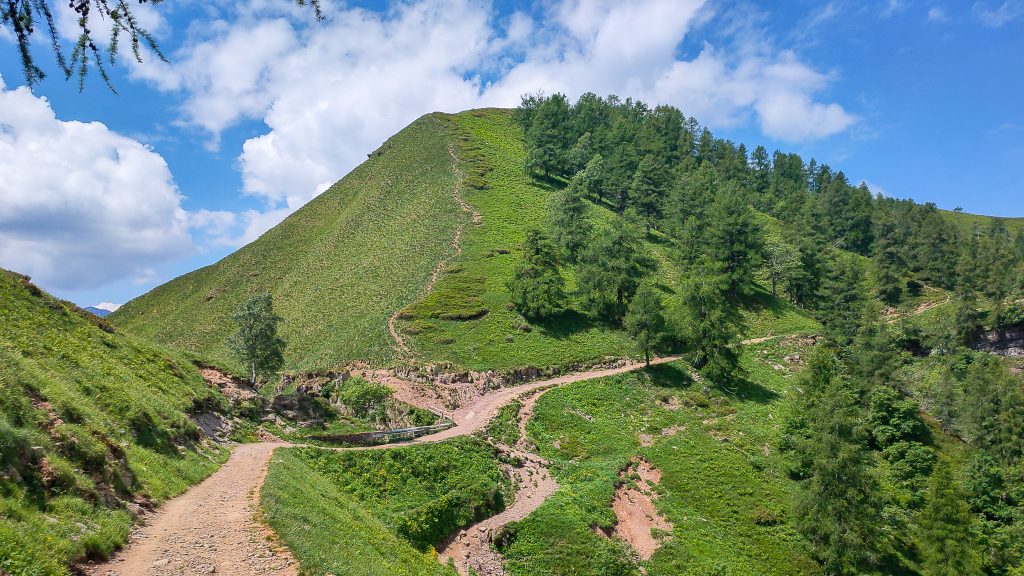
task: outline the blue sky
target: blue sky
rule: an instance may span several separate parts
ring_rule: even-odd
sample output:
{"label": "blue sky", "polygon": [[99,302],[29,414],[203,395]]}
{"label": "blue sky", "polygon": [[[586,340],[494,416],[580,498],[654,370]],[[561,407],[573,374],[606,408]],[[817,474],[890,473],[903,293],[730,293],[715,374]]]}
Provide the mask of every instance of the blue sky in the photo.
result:
{"label": "blue sky", "polygon": [[[644,0],[627,6],[607,0],[552,0],[492,3],[475,1],[325,2],[329,20],[320,24],[285,0],[250,0],[213,7],[204,1],[178,0],[154,8],[140,4],[140,16],[157,37],[170,62],[122,60],[113,70],[117,96],[92,75],[83,94],[55,73],[29,94],[8,33],[0,36],[0,172],[0,265],[30,274],[45,288],[84,305],[125,301],[177,275],[214,262],[267,229],[349,171],[388,136],[423,113],[488,105],[514,105],[525,91],[613,94],[675,105],[725,138],[816,158],[883,193],[991,215],[1024,216],[1024,191],[1016,171],[1024,160],[1024,0],[946,2],[918,0],[746,3],[708,0]],[[36,56],[53,72],[44,44],[38,43]],[[70,32],[74,25],[62,11],[60,29]]]}

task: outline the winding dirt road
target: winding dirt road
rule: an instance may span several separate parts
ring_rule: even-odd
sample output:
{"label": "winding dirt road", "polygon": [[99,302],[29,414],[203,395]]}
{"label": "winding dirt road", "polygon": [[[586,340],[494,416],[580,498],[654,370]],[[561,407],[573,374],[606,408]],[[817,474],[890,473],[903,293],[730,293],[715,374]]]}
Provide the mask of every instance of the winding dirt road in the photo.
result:
{"label": "winding dirt road", "polygon": [[[166,576],[212,574],[235,576],[294,576],[298,574],[296,561],[286,549],[274,543],[271,531],[258,521],[259,491],[263,484],[274,449],[290,445],[279,441],[236,446],[227,463],[207,479],[166,504],[133,535],[128,546],[109,561],[102,564],[80,566],[88,576]],[[453,415],[455,427],[408,442],[345,450],[377,450],[417,443],[437,442],[482,431],[503,406],[525,394],[574,382],[625,373],[643,368],[643,363],[637,362],[614,368],[579,372],[493,391],[456,410]],[[543,460],[527,451],[521,440],[519,446],[503,448],[524,462],[514,473],[522,490],[512,505],[502,513],[474,527],[479,535],[482,527],[487,535],[509,522],[523,518],[542,504],[557,488]],[[500,571],[500,557],[489,551],[488,541],[481,540],[463,560],[472,559],[493,567],[495,560]],[[532,410],[525,407],[519,424],[522,432]],[[653,364],[662,364],[679,359],[674,356],[651,360]],[[536,401],[537,394],[526,402],[527,407]],[[414,395],[407,394],[405,400],[418,401]]]}
{"label": "winding dirt road", "polygon": [[132,535],[129,545],[112,559],[104,564],[80,566],[88,576],[187,576],[205,574],[237,576],[297,576],[299,566],[288,550],[273,542],[273,533],[257,520],[259,494],[274,450],[288,444],[278,443],[243,444],[235,448],[229,460],[215,473],[177,498],[170,501],[148,520],[145,526]]}

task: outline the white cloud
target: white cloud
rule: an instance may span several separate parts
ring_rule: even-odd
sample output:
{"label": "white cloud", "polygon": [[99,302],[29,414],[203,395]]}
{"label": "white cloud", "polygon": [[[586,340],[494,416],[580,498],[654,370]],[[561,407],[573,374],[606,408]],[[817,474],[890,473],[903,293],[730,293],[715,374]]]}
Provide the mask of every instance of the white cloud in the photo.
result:
{"label": "white cloud", "polygon": [[937,7],[933,7],[928,10],[927,17],[928,21],[936,23],[942,23],[949,22],[950,18],[942,8]]}
{"label": "white cloud", "polygon": [[[673,104],[714,128],[753,120],[772,138],[796,141],[828,136],[846,130],[856,119],[837,103],[821,102],[815,97],[832,82],[832,76],[815,71],[792,53],[778,50],[762,38],[738,38],[734,45],[706,46],[696,57],[680,58],[678,48],[687,35],[711,16],[704,0],[644,0],[627,4],[606,0],[564,0],[544,5],[537,20],[522,12],[499,20],[487,2],[426,0],[397,4],[383,13],[340,8],[324,23],[310,25],[308,13],[290,10],[265,11],[264,0],[251,0],[192,34],[170,65],[151,61],[132,67],[132,74],[164,90],[183,93],[182,120],[209,131],[215,141],[221,131],[243,119],[261,120],[269,131],[245,141],[239,159],[244,192],[266,200],[266,211],[239,214],[233,224],[246,230],[237,238],[214,234],[229,244],[254,237],[331,185],[365,158],[381,141],[424,113],[436,110],[452,112],[479,106],[515,106],[524,92],[561,91],[573,98],[585,91],[636,97],[655,103]],[[822,17],[834,17],[835,4]]]}
{"label": "white cloud", "polygon": [[31,275],[46,287],[61,289],[97,287],[124,277],[144,278],[153,263],[182,256],[192,249],[181,198],[163,158],[138,142],[109,130],[101,123],[68,122],[57,119],[47,100],[31,94],[25,87],[7,91],[0,78],[0,174],[0,252],[0,266]]}
{"label": "white cloud", "polygon": [[972,10],[976,18],[985,26],[996,28],[1000,27],[1024,15],[1024,0],[1005,0],[997,7],[992,8],[988,2],[975,2]]}
{"label": "white cloud", "polygon": [[908,6],[908,2],[905,0],[888,0],[880,13],[883,18],[889,18],[906,10]]}

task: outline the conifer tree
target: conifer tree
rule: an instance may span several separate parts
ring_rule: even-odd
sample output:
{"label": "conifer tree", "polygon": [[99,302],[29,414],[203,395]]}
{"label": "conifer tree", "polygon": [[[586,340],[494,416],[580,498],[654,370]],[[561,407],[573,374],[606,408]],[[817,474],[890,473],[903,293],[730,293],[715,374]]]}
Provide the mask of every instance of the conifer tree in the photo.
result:
{"label": "conifer tree", "polygon": [[531,173],[541,172],[546,179],[553,173],[558,173],[563,169],[564,156],[566,152],[570,115],[569,106],[564,95],[557,93],[543,100],[531,114],[531,126],[526,130],[525,143],[527,151],[526,168]]}
{"label": "conifer tree", "polygon": [[554,240],[567,261],[572,263],[576,262],[581,252],[588,242],[592,231],[592,226],[587,217],[587,204],[585,198],[585,174],[582,172],[577,174],[566,188],[553,194],[550,201],[549,214]]}
{"label": "conifer tree", "polygon": [[734,299],[741,295],[746,285],[751,281],[754,269],[760,263],[763,246],[762,231],[742,191],[734,183],[727,183],[719,192],[708,212],[708,227],[705,239],[707,256],[713,261],[722,264],[730,297]]}
{"label": "conifer tree", "polygon": [[644,282],[640,287],[629,304],[624,323],[625,329],[634,340],[644,355],[646,364],[650,366],[651,351],[658,347],[665,335],[665,321],[662,310],[663,306],[662,300],[655,286],[648,282]]}
{"label": "conifer tree", "polygon": [[524,317],[531,319],[544,319],[562,311],[565,303],[564,281],[558,269],[559,260],[557,250],[547,235],[538,229],[532,229],[527,231],[523,247],[523,256],[515,268],[512,278],[508,284],[513,304]]}
{"label": "conifer tree", "polygon": [[583,307],[594,315],[613,321],[622,320],[629,303],[644,277],[655,270],[656,262],[647,254],[639,227],[626,217],[615,219],[611,226],[599,232],[583,252],[577,271],[578,291]]}
{"label": "conifer tree", "polygon": [[934,468],[930,481],[926,506],[921,514],[919,522],[919,535],[926,573],[930,576],[976,576],[982,573],[980,556],[976,546],[973,529],[974,518],[964,494],[957,485],[953,475],[952,464],[943,458]]}
{"label": "conifer tree", "polygon": [[684,339],[693,350],[692,365],[712,381],[721,384],[731,381],[742,373],[739,363],[741,347],[739,340],[741,318],[736,308],[728,302],[728,279],[708,266],[686,283],[682,294]]}
{"label": "conifer tree", "polygon": [[652,228],[656,227],[661,218],[666,176],[662,167],[653,155],[647,155],[640,162],[632,180],[630,195],[630,204],[640,217],[648,234]]}
{"label": "conifer tree", "polygon": [[864,296],[864,268],[854,257],[840,257],[837,261],[833,262],[824,280],[822,288],[823,294],[822,299],[827,305],[817,312],[818,318],[825,326],[828,333],[843,344],[849,342],[857,331],[863,314]]}
{"label": "conifer tree", "polygon": [[809,473],[797,506],[797,526],[813,545],[815,555],[822,564],[826,574],[842,576],[862,574],[873,569],[879,562],[885,544],[881,523],[883,505],[879,484],[872,468],[870,455],[865,448],[857,426],[860,401],[858,391],[839,371],[839,363],[833,352],[820,348],[813,353],[800,383],[802,409],[809,427],[807,438],[799,449],[809,464]]}

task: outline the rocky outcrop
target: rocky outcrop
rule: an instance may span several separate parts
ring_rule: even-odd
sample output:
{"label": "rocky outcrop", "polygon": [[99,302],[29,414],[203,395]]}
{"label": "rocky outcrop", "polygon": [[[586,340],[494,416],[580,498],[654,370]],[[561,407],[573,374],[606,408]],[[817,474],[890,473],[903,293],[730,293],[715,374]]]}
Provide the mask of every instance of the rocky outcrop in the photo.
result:
{"label": "rocky outcrop", "polygon": [[985,351],[1004,356],[1015,357],[1024,357],[1024,326],[1016,326],[1016,327],[983,331],[979,336],[977,341],[974,346],[975,349]]}

